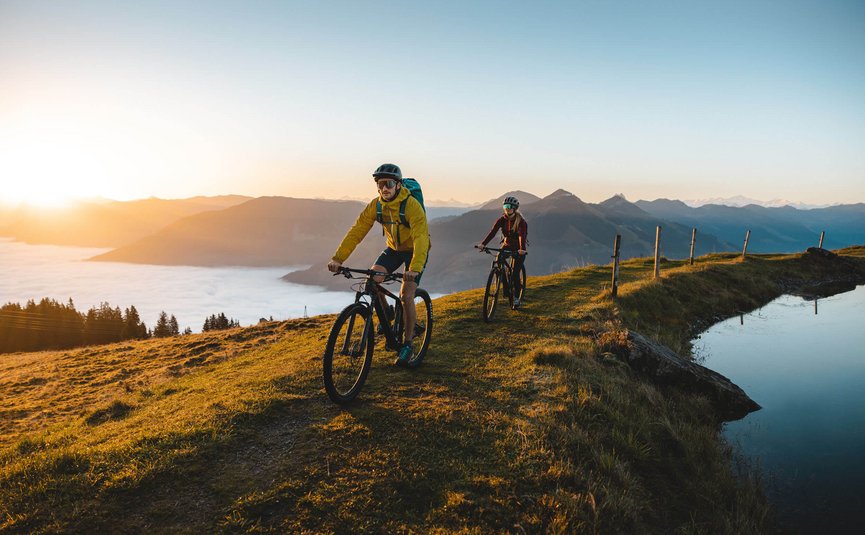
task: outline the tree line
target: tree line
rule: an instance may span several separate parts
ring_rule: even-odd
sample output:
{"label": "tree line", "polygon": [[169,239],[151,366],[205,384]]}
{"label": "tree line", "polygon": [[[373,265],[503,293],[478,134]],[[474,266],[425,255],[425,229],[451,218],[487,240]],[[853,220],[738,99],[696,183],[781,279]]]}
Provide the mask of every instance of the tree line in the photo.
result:
{"label": "tree line", "polygon": [[[62,303],[52,299],[45,298],[38,302],[30,300],[23,306],[17,303],[8,303],[0,307],[0,353],[60,349],[141,339],[166,337],[180,335],[180,330],[176,317],[162,310],[153,330],[149,329],[141,319],[136,308],[132,305],[124,310],[104,303],[83,313],[76,310],[72,300]],[[205,319],[204,330],[226,329],[239,326],[239,322],[220,313]],[[187,327],[182,334],[191,334],[191,330]]]}
{"label": "tree line", "polygon": [[203,332],[214,330],[218,330],[239,327],[240,325],[237,320],[227,318],[223,312],[218,315],[212,315],[205,320],[203,327]]}

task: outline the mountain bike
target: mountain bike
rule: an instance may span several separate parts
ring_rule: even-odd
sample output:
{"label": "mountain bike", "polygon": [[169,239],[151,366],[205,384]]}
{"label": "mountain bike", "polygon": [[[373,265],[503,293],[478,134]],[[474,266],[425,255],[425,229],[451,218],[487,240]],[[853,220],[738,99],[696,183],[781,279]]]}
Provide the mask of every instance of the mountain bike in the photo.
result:
{"label": "mountain bike", "polygon": [[[389,273],[340,267],[334,275],[342,275],[350,279],[365,279],[351,286],[356,291],[355,302],[343,309],[336,319],[330,332],[323,357],[323,376],[325,388],[330,399],[339,404],[349,403],[357,396],[363,386],[371,366],[374,349],[376,331],[384,336],[384,348],[398,351],[404,338],[403,306],[399,296],[389,291],[383,285],[402,279],[402,273]],[[408,367],[417,367],[423,361],[430,343],[433,320],[431,299],[427,291],[417,287],[415,294],[416,322],[412,342],[413,354],[407,363]],[[384,295],[389,306],[384,306],[378,295]],[[382,282],[374,281],[373,276],[384,276]],[[374,328],[374,316],[378,323],[378,329]]]}
{"label": "mountain bike", "polygon": [[[489,254],[497,253],[492,263],[485,290],[482,313],[484,321],[490,322],[493,317],[499,297],[499,290],[503,290],[509,301],[509,305],[514,308],[515,299],[522,300],[525,293],[526,283],[526,276],[525,265],[521,266],[519,273],[515,275],[513,271],[514,258],[519,254],[512,250],[474,246]],[[513,290],[513,276],[520,276],[521,287],[520,294],[515,296]]]}

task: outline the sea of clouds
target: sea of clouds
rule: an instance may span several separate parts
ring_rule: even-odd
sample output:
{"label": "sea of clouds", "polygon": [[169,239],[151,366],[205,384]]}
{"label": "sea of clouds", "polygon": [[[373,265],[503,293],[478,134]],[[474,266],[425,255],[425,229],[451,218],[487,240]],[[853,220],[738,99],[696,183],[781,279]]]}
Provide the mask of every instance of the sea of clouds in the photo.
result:
{"label": "sea of clouds", "polygon": [[122,309],[134,305],[143,321],[152,329],[162,310],[177,318],[181,331],[188,327],[199,333],[206,317],[222,312],[246,326],[257,323],[260,318],[287,319],[337,312],[354,300],[354,294],[346,280],[346,292],[326,291],[319,287],[287,283],[279,278],[287,273],[307,266],[268,268],[170,266],[93,262],[86,260],[107,250],[105,249],[26,244],[0,238],[0,304],[15,302],[24,304],[31,299],[38,301],[45,297],[66,303],[71,297],[79,313],[105,302]]}

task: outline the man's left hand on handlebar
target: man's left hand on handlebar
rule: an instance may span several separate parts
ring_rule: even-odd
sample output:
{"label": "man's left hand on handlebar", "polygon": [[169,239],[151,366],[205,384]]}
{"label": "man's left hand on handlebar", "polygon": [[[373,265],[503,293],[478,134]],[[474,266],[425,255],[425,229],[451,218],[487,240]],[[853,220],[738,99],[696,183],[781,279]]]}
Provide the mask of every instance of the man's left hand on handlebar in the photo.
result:
{"label": "man's left hand on handlebar", "polygon": [[410,282],[414,282],[417,277],[419,273],[415,271],[406,271],[403,276],[403,280],[406,281]]}
{"label": "man's left hand on handlebar", "polygon": [[333,260],[332,260],[327,264],[327,268],[330,272],[337,273],[342,264],[340,262]]}

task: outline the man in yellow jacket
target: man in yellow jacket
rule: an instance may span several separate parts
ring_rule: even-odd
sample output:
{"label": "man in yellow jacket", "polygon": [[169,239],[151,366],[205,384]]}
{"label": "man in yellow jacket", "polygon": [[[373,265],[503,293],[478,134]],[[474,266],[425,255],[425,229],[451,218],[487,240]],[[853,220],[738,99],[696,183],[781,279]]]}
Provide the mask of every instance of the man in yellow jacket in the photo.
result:
{"label": "man in yellow jacket", "polygon": [[[330,272],[336,272],[367,234],[377,219],[382,224],[386,236],[387,246],[370,269],[375,271],[391,273],[402,265],[406,266],[400,294],[404,318],[404,339],[395,364],[405,365],[412,357],[412,341],[416,324],[415,293],[427,261],[430,245],[426,215],[423,207],[402,184],[402,173],[397,165],[387,163],[379,166],[373,174],[380,195],[366,206],[344,238],[328,265]],[[399,213],[401,206],[405,201],[403,214]],[[387,306],[381,295],[382,304]],[[383,277],[375,277],[380,282]]]}

